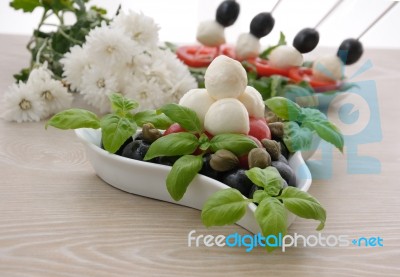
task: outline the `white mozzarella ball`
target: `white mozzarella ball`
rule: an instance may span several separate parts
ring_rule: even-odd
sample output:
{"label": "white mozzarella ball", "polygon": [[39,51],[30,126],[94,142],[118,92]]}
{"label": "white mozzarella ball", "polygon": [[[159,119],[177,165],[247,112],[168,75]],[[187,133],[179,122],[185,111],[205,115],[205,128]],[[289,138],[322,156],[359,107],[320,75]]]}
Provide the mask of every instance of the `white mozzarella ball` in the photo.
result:
{"label": "white mozzarella ball", "polygon": [[258,118],[264,118],[265,105],[262,98],[261,94],[254,88],[250,86],[247,86],[244,93],[237,99],[246,107],[249,115],[250,116]]}
{"label": "white mozzarella ball", "polygon": [[238,59],[241,60],[249,58],[254,58],[258,56],[260,51],[261,46],[258,38],[253,35],[249,33],[242,33],[238,38],[235,49],[235,53]]}
{"label": "white mozzarella ball", "polygon": [[215,58],[206,71],[204,78],[205,80],[205,86],[208,92],[211,97],[217,100],[224,98],[236,98],[240,96],[244,91],[247,85],[247,76],[246,72],[241,63],[224,55],[221,55]]}
{"label": "white mozzarella ball", "polygon": [[207,46],[213,47],[221,45],[225,43],[225,40],[224,27],[214,20],[209,20],[211,21],[204,21],[199,24],[197,31],[197,40],[204,45]]}
{"label": "white mozzarella ball", "polygon": [[211,105],[207,113],[206,113],[204,125],[206,131],[213,135],[216,135],[226,133],[233,133],[248,134],[249,130],[249,116],[247,111],[244,105],[238,100],[234,98],[226,98],[217,101]]}
{"label": "white mozzarella ball", "polygon": [[210,97],[206,90],[207,89],[192,89],[183,95],[179,102],[179,105],[189,108],[195,111],[200,120],[201,123],[204,124],[204,119],[209,107],[216,101]]}
{"label": "white mozzarella ball", "polygon": [[313,74],[317,79],[329,81],[333,80],[336,81],[342,79],[343,75],[344,65],[340,58],[334,55],[327,55],[329,56],[324,56],[319,58],[314,61],[312,69],[313,70]]}
{"label": "white mozzarella ball", "polygon": [[281,45],[274,49],[270,54],[268,58],[269,60],[269,64],[274,67],[281,68],[286,68],[296,66],[301,66],[303,62],[303,57],[301,53],[296,49],[294,47],[285,45]]}

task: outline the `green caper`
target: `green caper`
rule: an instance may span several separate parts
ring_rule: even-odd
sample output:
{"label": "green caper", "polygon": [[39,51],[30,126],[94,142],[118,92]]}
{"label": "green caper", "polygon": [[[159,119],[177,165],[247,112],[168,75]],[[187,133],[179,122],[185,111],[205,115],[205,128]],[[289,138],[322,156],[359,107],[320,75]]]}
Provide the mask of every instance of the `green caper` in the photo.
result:
{"label": "green caper", "polygon": [[276,139],[281,139],[283,137],[284,133],[284,126],[282,122],[272,122],[274,123],[269,123],[268,126],[271,132],[272,137]]}
{"label": "green caper", "polygon": [[281,153],[280,144],[276,141],[274,140],[264,139],[261,141],[266,150],[270,155],[272,160],[274,161],[278,160]]}
{"label": "green caper", "polygon": [[210,164],[211,168],[215,170],[216,171],[223,172],[231,170],[235,168],[239,165],[239,160],[236,155],[229,151],[224,149],[221,149],[211,155]]}
{"label": "green caper", "polygon": [[162,134],[158,129],[154,127],[154,125],[150,123],[147,123],[142,126],[142,134],[143,140],[149,143],[151,143],[153,142],[162,136]]}
{"label": "green caper", "polygon": [[263,169],[271,165],[271,157],[270,155],[265,149],[261,148],[254,148],[249,152],[248,156],[249,168],[257,167]]}

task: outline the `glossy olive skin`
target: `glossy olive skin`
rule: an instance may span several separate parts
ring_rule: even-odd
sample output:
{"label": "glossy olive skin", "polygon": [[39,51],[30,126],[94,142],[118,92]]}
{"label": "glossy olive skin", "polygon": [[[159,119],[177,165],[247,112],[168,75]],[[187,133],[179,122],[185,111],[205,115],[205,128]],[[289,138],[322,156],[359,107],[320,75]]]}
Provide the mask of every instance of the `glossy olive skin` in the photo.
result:
{"label": "glossy olive skin", "polygon": [[269,13],[264,12],[256,15],[252,20],[250,24],[250,33],[256,37],[261,38],[269,34],[272,30],[274,26],[275,21],[271,14]]}
{"label": "glossy olive skin", "polygon": [[298,32],[293,41],[293,46],[301,53],[307,53],[312,51],[318,45],[319,41],[319,34],[317,30],[310,28],[305,28]]}
{"label": "glossy olive skin", "polygon": [[228,27],[234,24],[238,17],[240,10],[240,6],[236,1],[232,0],[224,0],[218,7],[216,13],[216,21],[220,24],[225,27]]}
{"label": "glossy olive skin", "polygon": [[355,39],[350,38],[343,41],[339,47],[337,54],[337,55],[346,65],[350,65],[355,63],[359,60],[363,53],[363,47],[361,42]]}

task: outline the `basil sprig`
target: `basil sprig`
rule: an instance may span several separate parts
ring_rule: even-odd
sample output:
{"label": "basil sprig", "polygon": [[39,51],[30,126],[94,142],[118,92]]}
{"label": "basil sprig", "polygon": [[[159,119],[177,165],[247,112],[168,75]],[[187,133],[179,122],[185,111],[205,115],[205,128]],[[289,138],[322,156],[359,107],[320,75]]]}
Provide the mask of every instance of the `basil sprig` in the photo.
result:
{"label": "basil sprig", "polygon": [[283,139],[290,152],[294,152],[300,150],[309,150],[312,144],[313,135],[316,134],[322,139],[330,143],[343,152],[344,142],[343,136],[338,128],[332,123],[331,123],[323,113],[316,109],[308,108],[302,108],[291,100],[281,97],[275,97],[265,101],[266,106],[281,119],[285,120],[284,125],[284,135]]}
{"label": "basil sprig", "polygon": [[287,44],[285,34],[284,36],[283,32],[280,32],[280,36],[279,40],[277,44],[269,47],[262,52],[259,56],[259,57],[264,59],[268,59],[269,56],[273,50],[282,45],[286,45]]}
{"label": "basil sprig", "polygon": [[[278,236],[280,233],[283,237],[287,232],[287,219],[286,210],[288,210],[297,216],[320,221],[317,230],[323,229],[326,219],[326,211],[318,201],[311,195],[294,187],[289,187],[283,188],[284,181],[275,167],[268,167],[264,169],[255,168],[246,171],[247,177],[260,188],[254,194],[252,199],[248,199],[241,195],[238,190],[231,188],[221,190],[215,193],[208,198],[203,207],[201,216],[203,224],[208,227],[232,224],[238,221],[245,215],[247,205],[252,202],[258,204],[254,214],[255,218],[261,229],[263,236],[273,235]],[[267,246],[266,248],[269,252],[276,248]]]}
{"label": "basil sprig", "polygon": [[71,109],[60,112],[55,115],[46,123],[46,127],[51,126],[64,130],[68,129],[89,128],[96,129],[101,128],[102,134],[102,142],[105,149],[106,150],[111,153],[115,153],[124,143],[128,139],[136,133],[138,126],[141,126],[146,123],[151,123],[157,128],[166,128],[172,124],[172,121],[163,114],[160,114],[150,110],[134,114],[131,112],[139,106],[139,105],[136,101],[128,99],[117,93],[109,95],[109,98],[113,112],[100,118],[95,114],[89,111],[82,109]]}

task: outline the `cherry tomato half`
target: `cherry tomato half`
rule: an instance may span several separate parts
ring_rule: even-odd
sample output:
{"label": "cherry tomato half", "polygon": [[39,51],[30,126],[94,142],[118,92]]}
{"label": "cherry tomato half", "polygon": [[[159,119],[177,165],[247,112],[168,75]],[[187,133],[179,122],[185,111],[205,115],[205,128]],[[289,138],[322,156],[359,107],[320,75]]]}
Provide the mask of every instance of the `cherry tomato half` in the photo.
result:
{"label": "cherry tomato half", "polygon": [[232,58],[235,58],[234,47],[227,45],[223,45],[219,47],[208,47],[200,45],[193,45],[189,46],[182,46],[177,49],[176,53],[178,58],[182,61],[187,65],[191,67],[195,67],[197,68],[202,67],[206,67],[219,55],[225,55]]}
{"label": "cherry tomato half", "polygon": [[306,81],[307,82],[318,92],[324,92],[333,90],[337,90],[340,86],[340,82],[334,81],[329,81],[317,79],[313,74],[312,69],[308,68],[300,67],[298,68],[294,68],[290,69],[289,74],[289,78],[291,78],[294,82],[298,83],[302,81]]}
{"label": "cherry tomato half", "polygon": [[254,58],[256,59],[251,59],[247,60],[249,63],[254,65],[259,76],[264,76],[268,77],[272,75],[279,75],[288,77],[289,75],[289,70],[292,68],[278,68],[270,66],[268,60],[260,58]]}

